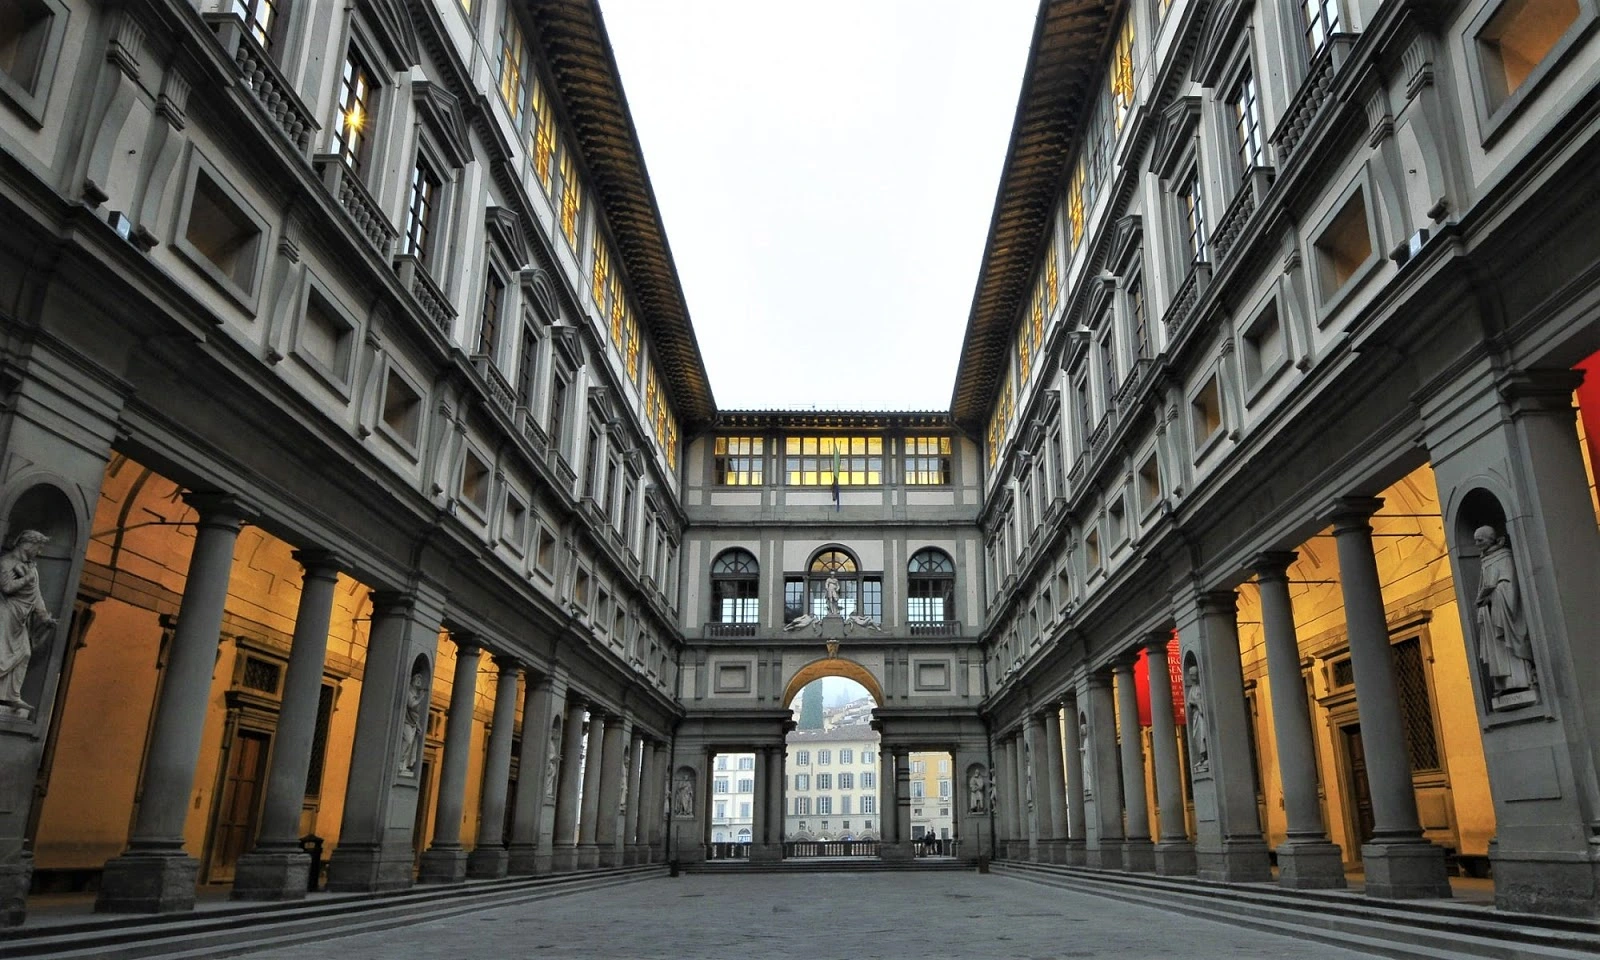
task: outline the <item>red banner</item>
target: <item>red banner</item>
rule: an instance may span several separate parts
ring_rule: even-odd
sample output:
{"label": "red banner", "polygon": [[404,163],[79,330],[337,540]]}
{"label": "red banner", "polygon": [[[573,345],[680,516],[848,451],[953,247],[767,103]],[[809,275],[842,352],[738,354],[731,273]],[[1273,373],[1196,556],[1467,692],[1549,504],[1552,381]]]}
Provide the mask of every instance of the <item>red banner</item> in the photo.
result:
{"label": "red banner", "polygon": [[[1174,723],[1182,726],[1185,722],[1183,686],[1178,638],[1175,630],[1167,650],[1168,670],[1171,683]],[[1151,716],[1148,657],[1148,647],[1135,662],[1133,673],[1140,725],[1147,726],[1151,725]]]}

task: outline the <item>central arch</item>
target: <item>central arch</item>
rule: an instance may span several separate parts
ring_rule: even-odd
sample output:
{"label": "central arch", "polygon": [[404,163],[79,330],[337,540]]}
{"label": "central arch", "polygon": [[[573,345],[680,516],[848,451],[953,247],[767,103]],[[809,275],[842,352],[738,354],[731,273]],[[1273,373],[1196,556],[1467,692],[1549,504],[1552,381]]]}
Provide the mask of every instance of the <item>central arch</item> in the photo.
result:
{"label": "central arch", "polygon": [[882,706],[885,700],[878,680],[868,668],[853,660],[837,657],[823,657],[805,664],[796,672],[787,685],[782,704],[791,704],[803,688],[815,680],[827,677],[843,677],[854,681],[866,688],[877,706]]}

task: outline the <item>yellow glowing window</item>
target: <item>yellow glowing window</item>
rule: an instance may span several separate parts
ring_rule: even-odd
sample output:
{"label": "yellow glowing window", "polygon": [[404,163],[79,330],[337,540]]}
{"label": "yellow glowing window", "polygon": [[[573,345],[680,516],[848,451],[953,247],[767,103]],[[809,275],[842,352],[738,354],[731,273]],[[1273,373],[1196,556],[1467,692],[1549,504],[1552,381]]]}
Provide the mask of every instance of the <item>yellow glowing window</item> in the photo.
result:
{"label": "yellow glowing window", "polygon": [[1108,83],[1112,97],[1114,121],[1118,130],[1122,127],[1126,114],[1134,100],[1134,19],[1129,15],[1124,17],[1112,55]]}
{"label": "yellow glowing window", "polygon": [[592,248],[591,293],[596,307],[604,316],[607,306],[607,291],[610,281],[609,253],[598,229],[593,233]]}
{"label": "yellow glowing window", "polygon": [[619,278],[613,275],[611,282],[611,337],[614,345],[620,354],[626,354],[627,350],[626,332],[627,328],[627,308]]}
{"label": "yellow glowing window", "polygon": [[1044,291],[1041,287],[1035,294],[1032,307],[1032,334],[1036,350],[1042,346],[1045,316],[1044,305]]}
{"label": "yellow glowing window", "polygon": [[904,476],[906,484],[917,485],[948,485],[951,481],[951,440],[947,435],[926,437],[907,437],[904,441]]}
{"label": "yellow glowing window", "polygon": [[1083,159],[1080,155],[1069,184],[1067,194],[1067,207],[1069,234],[1069,249],[1076,251],[1083,235],[1085,214],[1084,203],[1084,192],[1085,170]]}
{"label": "yellow glowing window", "polygon": [[657,395],[657,406],[655,428],[658,443],[665,443],[667,432],[668,406],[665,400],[664,391],[658,388]]}
{"label": "yellow glowing window", "polygon": [[730,486],[762,485],[764,470],[764,441],[763,437],[740,436],[716,437],[714,444],[714,482],[719,485]]}
{"label": "yellow glowing window", "polygon": [[676,470],[676,466],[678,434],[675,422],[669,422],[668,429],[666,447],[666,456],[669,468]]}
{"label": "yellow glowing window", "polygon": [[1058,255],[1055,242],[1052,241],[1047,259],[1045,276],[1046,310],[1053,312],[1058,303],[1059,291],[1058,268]]}
{"label": "yellow glowing window", "polygon": [[555,143],[555,129],[553,113],[543,86],[535,76],[532,80],[532,110],[534,117],[532,141],[532,153],[535,173],[548,196],[552,188],[552,159]]}
{"label": "yellow glowing window", "polygon": [[636,321],[633,315],[629,312],[625,321],[627,360],[627,370],[629,379],[637,384],[638,374],[639,337]]}
{"label": "yellow glowing window", "polygon": [[1026,381],[1031,369],[1030,327],[1025,323],[1020,329],[1017,346],[1019,377],[1022,381]]}
{"label": "yellow glowing window", "polygon": [[520,127],[522,115],[525,67],[528,58],[527,47],[522,31],[509,4],[501,28],[501,57],[499,67],[499,86],[500,94],[514,122]]}
{"label": "yellow glowing window", "polygon": [[563,149],[560,161],[562,189],[560,220],[562,231],[571,246],[577,250],[578,239],[577,234],[579,214],[581,210],[581,188],[577,178],[575,164],[570,150]]}
{"label": "yellow glowing window", "polygon": [[644,411],[647,422],[653,422],[657,391],[657,386],[653,369],[647,363],[646,370],[645,406]]}
{"label": "yellow glowing window", "polygon": [[1000,443],[998,423],[998,419],[992,419],[988,434],[988,461],[991,468],[995,465],[998,457],[998,452]]}
{"label": "yellow glowing window", "polygon": [[839,486],[877,485],[882,483],[882,438],[862,436],[786,437],[785,444],[785,473],[790,486],[832,486],[837,475]]}

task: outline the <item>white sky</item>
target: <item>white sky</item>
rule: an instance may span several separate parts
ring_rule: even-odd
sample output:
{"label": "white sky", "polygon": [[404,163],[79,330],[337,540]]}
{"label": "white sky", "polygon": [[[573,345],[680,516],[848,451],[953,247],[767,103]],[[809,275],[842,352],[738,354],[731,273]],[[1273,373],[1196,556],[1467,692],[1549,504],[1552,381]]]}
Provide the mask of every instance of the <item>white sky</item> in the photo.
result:
{"label": "white sky", "polygon": [[812,0],[798,5],[746,0],[602,0],[602,9],[719,408],[947,409],[1037,8],[1037,0]]}

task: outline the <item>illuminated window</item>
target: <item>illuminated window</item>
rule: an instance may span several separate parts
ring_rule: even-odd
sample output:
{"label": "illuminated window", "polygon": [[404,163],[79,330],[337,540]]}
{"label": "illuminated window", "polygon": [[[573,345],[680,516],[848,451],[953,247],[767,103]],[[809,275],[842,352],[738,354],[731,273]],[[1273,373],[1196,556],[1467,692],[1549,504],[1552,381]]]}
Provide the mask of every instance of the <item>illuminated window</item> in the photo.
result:
{"label": "illuminated window", "polygon": [[1047,311],[1053,312],[1058,303],[1059,298],[1058,257],[1055,241],[1052,241],[1046,263],[1045,282],[1046,301],[1045,306]]}
{"label": "illuminated window", "polygon": [[677,465],[678,431],[675,421],[669,421],[667,427],[667,433],[665,449],[666,457],[669,469],[675,470]]}
{"label": "illuminated window", "polygon": [[571,150],[563,149],[561,153],[560,168],[562,187],[560,219],[561,229],[568,242],[574,249],[578,249],[578,219],[581,209],[581,187],[578,181],[575,162]]}
{"label": "illuminated window", "polygon": [[611,304],[610,319],[611,339],[619,354],[626,355],[627,349],[627,308],[619,278],[614,273],[611,280]]}
{"label": "illuminated window", "polygon": [[511,4],[507,4],[500,35],[501,44],[498,83],[500,95],[515,124],[521,128],[526,67],[528,60],[528,48],[521,28],[518,23]]}
{"label": "illuminated window", "polygon": [[1115,343],[1111,330],[1108,329],[1106,334],[1100,343],[1100,355],[1105,393],[1105,403],[1108,409],[1117,392],[1119,384]]}
{"label": "illuminated window", "polygon": [[1085,212],[1083,195],[1085,175],[1084,161],[1080,157],[1068,186],[1067,195],[1067,205],[1069,248],[1075,252],[1083,236]]}
{"label": "illuminated window", "polygon": [[1113,118],[1117,130],[1120,130],[1134,99],[1134,77],[1135,73],[1134,52],[1135,30],[1134,19],[1131,14],[1124,17],[1112,55],[1108,86],[1112,96]]}
{"label": "illuminated window", "polygon": [[763,484],[764,460],[764,439],[760,437],[732,436],[728,437],[717,437],[714,442],[714,483],[725,486],[742,486],[759,485]]}
{"label": "illuminated window", "polygon": [[1579,19],[1580,11],[1577,0],[1508,0],[1485,25],[1477,37],[1480,59],[1492,109],[1496,109],[1522,86]]}
{"label": "illuminated window", "polygon": [[337,119],[334,125],[337,151],[343,161],[354,171],[359,172],[369,153],[371,118],[377,98],[373,76],[352,46],[348,52],[342,71]]}
{"label": "illuminated window", "polygon": [[279,0],[232,0],[231,4],[233,11],[242,17],[250,33],[264,49],[271,50],[277,32]]}
{"label": "illuminated window", "polygon": [[1205,261],[1207,256],[1207,229],[1201,185],[1197,171],[1191,171],[1185,180],[1179,194],[1180,211],[1183,221],[1183,240],[1185,244],[1184,254],[1189,262]]}
{"label": "illuminated window", "polygon": [[850,436],[842,437],[787,437],[785,471],[790,486],[831,486],[835,480],[842,486],[876,485],[882,483],[882,439],[878,437]]}
{"label": "illuminated window", "polygon": [[625,326],[627,357],[627,371],[629,379],[637,384],[638,376],[638,369],[639,337],[636,321],[630,310],[626,317]]}
{"label": "illuminated window", "polygon": [[1025,321],[1018,332],[1017,349],[1019,379],[1026,381],[1031,370],[1031,333],[1029,324]]}
{"label": "illuminated window", "polygon": [[1322,299],[1327,300],[1347,283],[1360,267],[1364,265],[1372,254],[1372,244],[1363,192],[1358,190],[1353,193],[1314,244],[1318,259]]}
{"label": "illuminated window", "polygon": [[735,548],[718,555],[711,568],[712,588],[712,617],[715,622],[728,623],[759,623],[759,604],[758,599],[759,567],[755,557],[745,550]]}
{"label": "illuminated window", "polygon": [[908,564],[907,620],[911,622],[946,622],[954,619],[954,605],[955,567],[950,557],[942,551],[930,548],[919,551],[912,556]]}
{"label": "illuminated window", "polygon": [[599,230],[593,231],[592,246],[591,291],[593,302],[604,317],[607,307],[607,295],[610,278],[609,252]]}
{"label": "illuminated window", "polygon": [[1264,149],[1261,126],[1260,108],[1253,73],[1247,67],[1235,88],[1232,103],[1241,175],[1248,173],[1250,169],[1264,164]]}
{"label": "illuminated window", "polygon": [[1042,284],[1036,292],[1033,303],[1031,316],[1032,324],[1031,336],[1033,341],[1035,354],[1043,346],[1043,330],[1045,317],[1044,296],[1045,296]]}
{"label": "illuminated window", "polygon": [[928,437],[908,437],[904,439],[904,482],[911,485],[948,485],[951,480],[951,439],[947,436],[932,436]]}
{"label": "illuminated window", "polygon": [[555,151],[555,132],[554,113],[543,85],[535,75],[531,79],[531,107],[533,115],[532,134],[532,151],[534,171],[547,195],[551,194],[553,186],[552,171],[552,158]]}
{"label": "illuminated window", "polygon": [[434,208],[440,183],[427,161],[420,154],[414,167],[401,242],[401,253],[413,255],[419,264],[427,265],[429,257],[429,241],[433,226]]}
{"label": "illuminated window", "polygon": [[1313,60],[1322,51],[1331,35],[1339,30],[1340,22],[1337,0],[1302,0],[1301,9],[1305,24],[1304,28],[1308,53]]}

